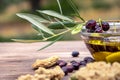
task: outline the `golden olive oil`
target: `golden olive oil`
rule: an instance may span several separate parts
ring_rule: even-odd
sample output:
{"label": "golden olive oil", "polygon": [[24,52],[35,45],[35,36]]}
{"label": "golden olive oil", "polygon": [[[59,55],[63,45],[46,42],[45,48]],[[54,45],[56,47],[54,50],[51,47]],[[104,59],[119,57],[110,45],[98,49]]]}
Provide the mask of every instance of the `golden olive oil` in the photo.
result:
{"label": "golden olive oil", "polygon": [[[102,39],[96,38],[98,39],[89,39],[89,40],[85,42],[88,48],[95,60],[100,61],[109,61],[107,62],[111,61],[109,62],[113,61],[117,60],[115,61],[120,61],[119,59],[115,59],[113,58],[118,58],[119,55],[120,57],[120,42],[118,41],[108,41],[110,40],[106,41],[105,41]],[[115,55],[117,52],[117,57],[115,57]],[[109,56],[111,57],[108,57]],[[110,60],[111,59],[113,60]]]}

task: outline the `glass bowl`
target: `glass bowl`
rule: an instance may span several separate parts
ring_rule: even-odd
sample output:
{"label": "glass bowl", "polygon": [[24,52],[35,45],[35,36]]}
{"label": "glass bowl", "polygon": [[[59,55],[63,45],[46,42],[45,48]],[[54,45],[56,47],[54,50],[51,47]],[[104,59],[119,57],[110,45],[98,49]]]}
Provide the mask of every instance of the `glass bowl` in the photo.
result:
{"label": "glass bowl", "polygon": [[83,28],[81,32],[81,36],[90,52],[93,57],[96,61],[103,61],[112,62],[116,62],[114,61],[120,62],[120,22],[115,21],[113,22],[108,22],[110,26],[110,29],[108,31],[101,33],[88,33],[85,28],[85,27]]}

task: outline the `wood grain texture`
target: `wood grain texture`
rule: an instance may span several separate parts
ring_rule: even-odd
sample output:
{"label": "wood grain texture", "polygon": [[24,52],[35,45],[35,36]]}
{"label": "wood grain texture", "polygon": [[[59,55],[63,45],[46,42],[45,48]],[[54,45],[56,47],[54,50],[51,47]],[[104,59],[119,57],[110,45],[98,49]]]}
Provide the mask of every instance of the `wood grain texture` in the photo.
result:
{"label": "wood grain texture", "polygon": [[[86,56],[91,56],[89,52],[84,43],[85,42],[79,41],[70,41],[64,42],[66,41],[60,41],[62,42],[57,42],[51,46],[41,51],[37,51],[37,49],[38,49],[44,46],[44,45],[50,43],[48,42],[31,43],[0,43],[0,80],[13,80],[17,79],[18,76],[25,74],[33,74],[34,72],[31,67],[32,63],[37,59],[39,58],[40,59],[46,58],[54,55],[57,55],[61,57],[61,59],[63,59],[69,62],[71,60],[81,60]],[[74,59],[71,55],[71,52],[75,50],[80,52],[80,53],[79,57],[75,58]],[[68,80],[66,78],[68,77],[65,77],[64,80]]]}

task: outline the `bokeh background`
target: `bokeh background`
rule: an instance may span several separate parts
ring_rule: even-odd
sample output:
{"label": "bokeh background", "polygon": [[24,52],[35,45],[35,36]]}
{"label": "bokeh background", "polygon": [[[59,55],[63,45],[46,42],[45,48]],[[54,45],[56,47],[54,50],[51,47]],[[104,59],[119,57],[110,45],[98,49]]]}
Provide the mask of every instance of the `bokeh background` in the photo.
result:
{"label": "bokeh background", "polygon": [[[37,32],[33,29],[32,30],[31,24],[24,20],[16,16],[16,13],[22,12],[26,12],[30,13],[37,14],[35,11],[39,9],[42,10],[46,9],[58,11],[59,13],[58,3],[57,5],[57,0],[0,0],[0,42],[12,42],[12,40],[10,39],[16,38],[25,39],[23,38],[32,39],[39,39],[39,36],[36,36]],[[80,15],[86,20],[93,19],[97,20],[96,19],[100,18],[104,20],[120,20],[120,0],[73,0],[74,2],[77,6],[79,10]],[[63,14],[66,15],[73,15],[75,13],[67,2],[66,0],[60,0],[62,6]],[[68,37],[64,37],[63,40],[78,40],[80,39],[79,35],[74,36],[70,36],[72,35],[68,33],[68,34],[64,35]],[[74,16],[74,20],[79,21],[79,19],[75,17]]]}

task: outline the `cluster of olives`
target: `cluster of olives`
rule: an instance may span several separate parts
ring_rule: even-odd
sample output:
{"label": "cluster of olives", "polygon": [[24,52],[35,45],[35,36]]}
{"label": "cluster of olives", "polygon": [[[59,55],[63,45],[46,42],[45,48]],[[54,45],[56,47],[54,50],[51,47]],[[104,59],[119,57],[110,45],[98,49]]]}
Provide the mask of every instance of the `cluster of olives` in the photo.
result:
{"label": "cluster of olives", "polygon": [[88,20],[85,26],[87,30],[87,32],[91,33],[96,32],[97,33],[101,33],[105,31],[108,31],[110,27],[108,22],[102,21],[99,23],[98,23],[94,20]]}
{"label": "cluster of olives", "polygon": [[77,70],[82,67],[86,66],[87,63],[94,62],[94,59],[90,57],[86,57],[81,61],[77,61],[73,60],[69,62],[71,63],[67,63],[67,62],[63,60],[59,60],[57,61],[57,65],[59,65],[62,69],[66,76],[68,73],[74,72],[72,71]]}

